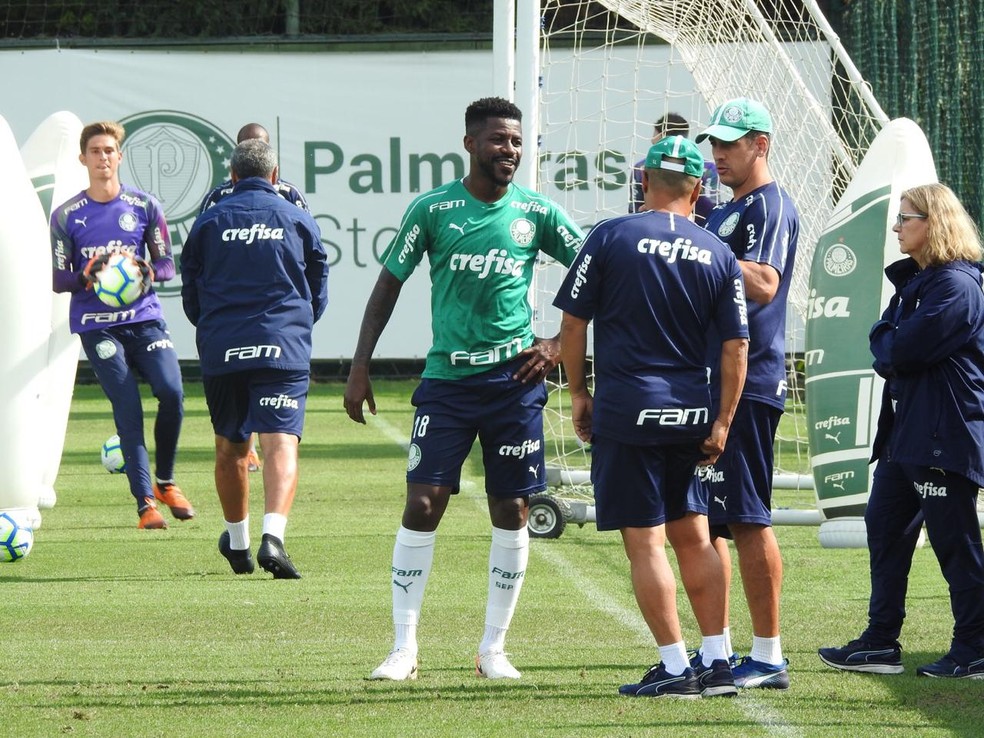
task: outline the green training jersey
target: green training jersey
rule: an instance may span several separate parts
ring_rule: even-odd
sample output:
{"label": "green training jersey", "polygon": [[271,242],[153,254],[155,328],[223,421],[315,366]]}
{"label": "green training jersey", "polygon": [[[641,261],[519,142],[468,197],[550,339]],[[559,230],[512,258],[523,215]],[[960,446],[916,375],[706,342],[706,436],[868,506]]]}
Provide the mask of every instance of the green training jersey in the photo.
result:
{"label": "green training jersey", "polygon": [[399,230],[384,256],[383,265],[403,283],[407,280],[427,253],[430,265],[432,326],[433,342],[427,356],[423,377],[453,380],[483,372],[514,357],[533,343],[532,309],[527,298],[539,250],[569,267],[584,236],[563,210],[540,194],[512,184],[505,195],[493,204],[476,200],[459,179],[417,197],[407,210]]}

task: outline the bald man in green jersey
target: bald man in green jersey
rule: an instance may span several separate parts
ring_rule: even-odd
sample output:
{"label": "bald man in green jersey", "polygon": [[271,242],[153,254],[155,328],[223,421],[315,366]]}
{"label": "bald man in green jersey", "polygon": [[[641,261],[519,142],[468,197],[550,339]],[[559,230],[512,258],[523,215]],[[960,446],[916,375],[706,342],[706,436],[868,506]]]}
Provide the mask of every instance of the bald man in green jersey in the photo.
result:
{"label": "bald man in green jersey", "polygon": [[560,362],[558,339],[534,337],[528,295],[538,251],[569,266],[579,248],[583,233],[558,206],[539,194],[512,183],[522,156],[521,110],[502,98],[483,98],[466,109],[464,147],[471,157],[468,175],[420,196],[410,206],[384,258],[381,272],[368,302],[345,392],[345,410],[354,421],[364,423],[363,403],[376,412],[369,372],[370,359],[405,282],[427,254],[430,267],[433,342],[412,404],[416,407],[408,464],[406,504],[393,552],[392,587],[395,634],[394,648],[370,678],[400,681],[417,677],[417,628],[424,590],[431,569],[437,528],[453,493],[459,490],[461,467],[477,436],[482,444],[492,535],[485,631],[476,658],[476,674],[488,678],[518,679],[520,675],[504,654],[504,642],[525,574],[529,541],[526,527],[529,495],[545,490],[542,411],[547,395],[543,380]]}

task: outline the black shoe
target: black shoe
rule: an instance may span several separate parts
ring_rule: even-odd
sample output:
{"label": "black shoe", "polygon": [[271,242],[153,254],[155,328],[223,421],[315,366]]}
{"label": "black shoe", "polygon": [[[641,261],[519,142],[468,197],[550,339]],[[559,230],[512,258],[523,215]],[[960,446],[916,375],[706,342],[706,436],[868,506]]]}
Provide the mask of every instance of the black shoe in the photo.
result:
{"label": "black shoe", "polygon": [[951,678],[984,679],[984,658],[980,658],[965,664],[960,664],[949,653],[932,664],[917,667],[917,675],[938,678]]}
{"label": "black shoe", "polygon": [[737,695],[738,691],[729,661],[725,659],[717,659],[708,667],[704,667],[701,661],[699,668],[695,670],[702,697],[711,697],[718,696],[733,697]]}
{"label": "black shoe", "polygon": [[688,699],[696,699],[701,697],[701,690],[693,670],[688,666],[681,675],[669,675],[663,663],[659,663],[648,670],[639,683],[622,685],[619,689],[619,693],[626,696],[647,697],[668,697]]}
{"label": "black shoe", "polygon": [[244,550],[232,550],[230,542],[230,535],[227,530],[220,535],[218,547],[220,552],[228,561],[234,573],[239,574],[249,574],[253,573],[255,568],[253,559],[248,548]]}
{"label": "black shoe", "polygon": [[882,644],[872,644],[857,638],[842,647],[829,647],[819,649],[818,653],[822,662],[831,667],[843,670],[882,674],[901,674],[904,669],[901,658],[901,648],[897,642]]}
{"label": "black shoe", "polygon": [[298,579],[302,577],[291,561],[289,556],[284,549],[282,542],[277,538],[269,534],[263,534],[261,544],[258,550],[257,558],[261,567],[273,575],[275,579]]}

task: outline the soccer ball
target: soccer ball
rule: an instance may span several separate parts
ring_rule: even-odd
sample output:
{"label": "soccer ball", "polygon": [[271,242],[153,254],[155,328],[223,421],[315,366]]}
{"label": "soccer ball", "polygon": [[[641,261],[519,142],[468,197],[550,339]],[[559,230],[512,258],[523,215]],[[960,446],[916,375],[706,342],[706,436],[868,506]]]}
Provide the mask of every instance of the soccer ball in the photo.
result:
{"label": "soccer ball", "polygon": [[102,446],[100,454],[101,462],[108,472],[113,474],[126,472],[126,464],[121,445],[119,436],[114,434]]}
{"label": "soccer ball", "polygon": [[26,557],[30,552],[34,543],[33,529],[20,525],[13,516],[6,512],[0,514],[0,562],[14,562]]}
{"label": "soccer ball", "polygon": [[143,294],[143,278],[138,265],[132,256],[121,254],[112,254],[105,268],[96,273],[97,280],[94,287],[95,293],[101,301],[111,307],[124,307],[132,303]]}

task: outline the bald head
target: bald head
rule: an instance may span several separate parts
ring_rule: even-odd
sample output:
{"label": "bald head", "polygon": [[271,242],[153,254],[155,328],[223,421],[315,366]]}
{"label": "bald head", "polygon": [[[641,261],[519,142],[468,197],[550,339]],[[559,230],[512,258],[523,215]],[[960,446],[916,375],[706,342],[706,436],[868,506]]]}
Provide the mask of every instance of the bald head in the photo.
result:
{"label": "bald head", "polygon": [[266,143],[270,141],[268,132],[263,126],[257,123],[249,123],[242,127],[237,134],[237,144],[247,140],[258,139]]}

